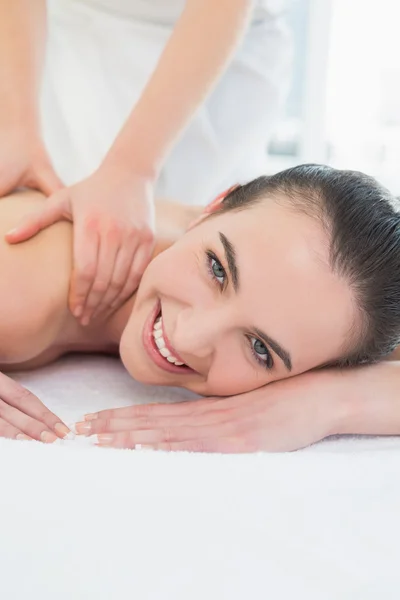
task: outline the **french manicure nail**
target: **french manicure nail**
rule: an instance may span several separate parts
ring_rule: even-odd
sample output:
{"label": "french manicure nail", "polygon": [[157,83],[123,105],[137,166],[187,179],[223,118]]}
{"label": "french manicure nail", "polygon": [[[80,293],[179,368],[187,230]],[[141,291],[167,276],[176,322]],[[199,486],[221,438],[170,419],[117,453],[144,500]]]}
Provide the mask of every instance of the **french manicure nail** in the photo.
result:
{"label": "french manicure nail", "polygon": [[62,423],[56,423],[56,425],[54,427],[55,431],[59,434],[65,439],[71,432],[67,426]]}
{"label": "french manicure nail", "polygon": [[43,431],[40,436],[41,440],[45,443],[52,443],[56,441],[58,439],[56,435],[53,433],[45,431]]}
{"label": "french manicure nail", "polygon": [[32,440],[32,438],[24,434],[21,433],[17,435],[15,439],[18,440],[24,440],[28,441]]}
{"label": "french manicure nail", "polygon": [[84,416],[85,421],[89,421],[94,420],[98,418],[98,414],[96,413],[89,413],[85,415]]}
{"label": "french manicure nail", "polygon": [[92,426],[90,421],[86,421],[82,422],[79,422],[75,424],[75,428],[78,434],[80,434],[89,435],[92,429]]}
{"label": "french manicure nail", "polygon": [[114,436],[110,434],[98,434],[98,445],[105,446],[109,446],[113,442]]}

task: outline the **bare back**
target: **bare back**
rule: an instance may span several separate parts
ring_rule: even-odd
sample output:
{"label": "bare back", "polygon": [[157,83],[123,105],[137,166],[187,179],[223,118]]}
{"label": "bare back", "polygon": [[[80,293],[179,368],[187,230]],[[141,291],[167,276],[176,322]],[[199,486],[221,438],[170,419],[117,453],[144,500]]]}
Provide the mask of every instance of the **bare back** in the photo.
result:
{"label": "bare back", "polygon": [[30,191],[10,195],[0,200],[0,279],[1,283],[0,306],[0,369],[30,361],[47,350],[59,334],[68,313],[67,305],[69,284],[72,265],[72,225],[65,222],[58,223],[40,233],[29,241],[16,245],[9,245],[4,238],[5,233],[17,225],[24,216],[40,208],[46,200],[41,193]]}

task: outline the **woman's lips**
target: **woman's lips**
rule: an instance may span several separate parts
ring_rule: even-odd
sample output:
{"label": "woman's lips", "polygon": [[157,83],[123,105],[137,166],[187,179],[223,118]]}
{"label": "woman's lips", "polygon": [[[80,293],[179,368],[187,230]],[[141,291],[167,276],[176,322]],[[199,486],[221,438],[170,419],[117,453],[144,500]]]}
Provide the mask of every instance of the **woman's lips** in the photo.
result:
{"label": "woman's lips", "polygon": [[[150,314],[144,326],[142,336],[144,348],[152,362],[165,371],[176,374],[185,375],[190,373],[194,373],[194,370],[185,365],[177,366],[170,362],[160,354],[154,340],[153,331],[155,321],[160,312],[161,307],[159,301]],[[181,362],[183,362],[171,347],[169,341],[165,340],[166,346],[169,348],[171,353]]]}

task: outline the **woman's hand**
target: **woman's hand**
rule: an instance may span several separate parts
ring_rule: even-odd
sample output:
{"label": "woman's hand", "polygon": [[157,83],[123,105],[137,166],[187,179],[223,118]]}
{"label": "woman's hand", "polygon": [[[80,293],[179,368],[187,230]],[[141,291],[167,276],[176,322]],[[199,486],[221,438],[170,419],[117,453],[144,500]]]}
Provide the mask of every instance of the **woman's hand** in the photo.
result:
{"label": "woman's hand", "polygon": [[62,184],[54,170],[47,152],[43,143],[36,135],[30,133],[23,128],[9,126],[5,127],[0,126],[0,196],[4,196],[19,187],[33,188],[42,191],[45,195],[49,195],[62,188]]}
{"label": "woman's hand", "polygon": [[79,183],[54,194],[39,212],[26,218],[18,227],[7,235],[7,242],[16,243],[29,239],[43,229],[60,220],[74,221],[74,268],[71,283],[69,303],[72,312],[84,325],[88,324],[91,318],[111,309],[119,307],[135,290],[145,269],[151,258],[154,244],[154,227],[153,188],[152,181],[118,168],[103,166],[91,176]]}
{"label": "woman's hand", "polygon": [[36,396],[16,382],[0,372],[0,437],[16,439],[32,439],[48,443],[54,442],[58,438],[65,438],[70,432],[67,426],[61,422],[59,418],[46,408],[43,404]]}
{"label": "woman's hand", "polygon": [[120,448],[134,448],[140,446],[153,449],[232,453],[266,451],[290,451],[302,448],[340,431],[348,410],[345,398],[349,391],[345,375],[334,370],[327,370],[302,375],[274,383],[260,389],[229,398],[211,398],[174,404],[143,405],[104,411],[86,417],[86,421],[76,425],[77,432],[88,435],[98,434],[98,445]]}

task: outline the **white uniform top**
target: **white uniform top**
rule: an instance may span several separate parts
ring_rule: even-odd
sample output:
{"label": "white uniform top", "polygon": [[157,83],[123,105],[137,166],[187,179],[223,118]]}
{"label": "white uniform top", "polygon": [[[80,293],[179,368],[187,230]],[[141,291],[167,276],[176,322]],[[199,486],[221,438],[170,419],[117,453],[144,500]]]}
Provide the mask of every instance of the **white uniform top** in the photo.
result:
{"label": "white uniform top", "polygon": [[[60,176],[69,184],[86,176],[97,168],[150,77],[184,5],[186,0],[49,0],[49,34],[42,99],[42,111],[44,136]],[[157,185],[157,195],[175,198],[187,203],[205,203],[222,190],[237,181],[249,179],[264,171],[266,156],[265,152],[269,136],[286,91],[290,71],[291,43],[282,14],[285,2],[281,0],[259,0],[256,4],[249,29],[227,70],[206,102],[200,109],[166,161]]]}
{"label": "white uniform top", "polygon": [[[100,8],[104,8],[114,13],[139,20],[147,21],[153,23],[168,25],[174,24],[183,10],[187,0],[85,0],[77,0],[84,3],[94,5]],[[254,7],[253,20],[270,17],[283,11],[288,0],[255,0]]]}

